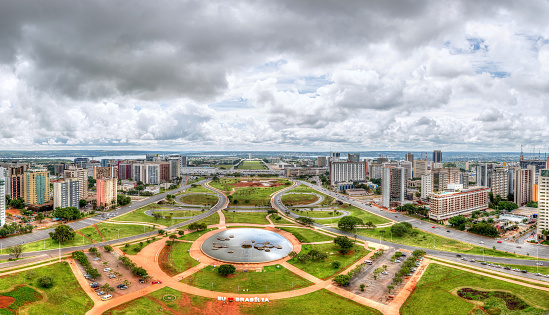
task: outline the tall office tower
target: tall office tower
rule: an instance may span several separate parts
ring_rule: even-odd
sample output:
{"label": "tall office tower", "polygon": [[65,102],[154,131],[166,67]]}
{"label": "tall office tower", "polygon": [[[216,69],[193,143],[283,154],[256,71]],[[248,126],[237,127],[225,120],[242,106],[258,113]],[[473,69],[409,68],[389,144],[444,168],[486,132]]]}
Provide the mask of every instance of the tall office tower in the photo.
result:
{"label": "tall office tower", "polygon": [[332,152],[331,154],[330,161],[333,162],[339,162],[340,160],[340,153],[338,152]]}
{"label": "tall office tower", "polygon": [[353,181],[365,182],[367,178],[368,172],[368,165],[366,161],[360,162],[353,162],[342,161],[338,162],[330,162],[330,180],[332,185],[342,182],[355,182]]}
{"label": "tall office tower", "polygon": [[412,162],[413,165],[414,162],[414,155],[411,153],[407,153],[405,156],[405,161]]}
{"label": "tall office tower", "polygon": [[186,156],[181,156],[181,167],[183,168],[188,166],[188,160]]}
{"label": "tall office tower", "polygon": [[423,175],[421,178],[421,197],[422,199],[426,199],[432,192],[433,194],[432,180],[432,176],[430,175]]}
{"label": "tall office tower", "polygon": [[159,178],[160,176],[160,182],[166,182],[170,181],[170,162],[160,162],[159,165],[160,169],[160,173]]}
{"label": "tall office tower", "polygon": [[118,165],[118,178],[121,180],[126,180],[132,178],[132,164],[131,164],[122,163]]}
{"label": "tall office tower", "polygon": [[507,198],[509,190],[509,183],[508,170],[505,168],[496,168],[491,175],[491,190],[494,196],[498,195],[503,198]]}
{"label": "tall office tower", "polygon": [[117,203],[117,178],[103,178],[96,181],[96,189],[97,193],[96,198],[96,205],[99,207],[109,207]]}
{"label": "tall office tower", "polygon": [[49,172],[46,168],[36,167],[32,167],[25,171],[24,178],[24,182],[23,197],[26,204],[35,205],[41,205],[50,202],[50,181]]}
{"label": "tall office tower", "polygon": [[169,158],[169,169],[170,177],[169,175],[170,180],[172,180],[178,177],[180,177],[181,173],[181,158],[176,158],[173,157]]}
{"label": "tall office tower", "polygon": [[348,153],[348,156],[347,160],[351,162],[360,162],[360,154],[358,153]]}
{"label": "tall office tower", "polygon": [[538,180],[539,189],[538,194],[538,208],[537,231],[538,239],[544,237],[542,238],[547,238],[542,234],[543,230],[549,230],[549,169],[540,170],[540,174]]}
{"label": "tall office tower", "polygon": [[93,169],[93,173],[92,177],[95,179],[107,178],[108,177],[113,178],[117,178],[118,176],[118,171],[117,167],[113,166],[108,167],[110,166],[104,167],[94,166]]}
{"label": "tall office tower", "polygon": [[398,165],[401,167],[403,167],[405,170],[406,179],[412,180],[413,169],[412,162],[408,161],[399,161]]}
{"label": "tall office tower", "polygon": [[319,167],[323,167],[327,166],[327,158],[323,156],[322,157],[318,156],[320,157],[317,157],[317,166]]}
{"label": "tall office tower", "polygon": [[5,174],[7,170],[1,167],[0,168],[0,227],[4,226],[6,222],[6,178]]}
{"label": "tall office tower", "polygon": [[514,188],[514,202],[520,206],[524,205],[533,199],[533,189],[536,165],[529,165],[527,169],[515,169]]}
{"label": "tall office tower", "polygon": [[24,181],[24,174],[19,174],[17,175],[12,175],[9,177],[10,185],[10,195],[11,199],[15,199],[21,197],[23,197]]}
{"label": "tall office tower", "polygon": [[382,207],[390,208],[393,203],[401,204],[404,200],[406,193],[406,183],[405,172],[404,168],[400,167],[396,167],[392,165],[388,165],[383,167],[382,172]]}
{"label": "tall office tower", "polygon": [[489,163],[481,163],[476,166],[476,184],[477,186],[490,187],[491,185],[491,174],[493,170],[493,164]]}
{"label": "tall office tower", "polygon": [[109,159],[101,159],[100,163],[101,165],[101,167],[108,167],[109,165]]}
{"label": "tall office tower", "polygon": [[433,162],[436,163],[442,163],[442,152],[439,150],[434,150],[433,153]]}
{"label": "tall office tower", "polygon": [[66,178],[62,181],[58,181],[53,183],[53,203],[54,209],[59,207],[60,208],[72,207],[79,208],[80,193],[79,180],[76,178]]}
{"label": "tall office tower", "polygon": [[[514,183],[516,167],[512,167],[508,168],[508,193],[514,194],[514,188],[515,184]],[[514,200],[510,200],[508,201],[512,201]]]}
{"label": "tall office tower", "polygon": [[468,189],[469,187],[469,173],[467,172],[462,172],[461,175],[461,184],[462,184],[464,189]]}
{"label": "tall office tower", "polygon": [[75,158],[74,161],[75,166],[80,168],[87,169],[87,163],[89,162],[89,158]]}
{"label": "tall office tower", "polygon": [[447,188],[448,184],[453,184],[451,183],[460,184],[461,182],[461,174],[460,169],[456,168],[436,168],[431,171],[432,183],[432,189],[436,192],[443,191]]}
{"label": "tall office tower", "polygon": [[417,159],[419,160],[415,160],[413,174],[414,178],[420,178],[424,175],[425,175],[429,174],[428,165],[428,161],[423,159]]}
{"label": "tall office tower", "polygon": [[77,178],[79,183],[79,199],[86,199],[88,196],[88,174],[86,169],[84,168],[79,167],[75,166],[69,166],[69,168],[64,171],[64,178]]}

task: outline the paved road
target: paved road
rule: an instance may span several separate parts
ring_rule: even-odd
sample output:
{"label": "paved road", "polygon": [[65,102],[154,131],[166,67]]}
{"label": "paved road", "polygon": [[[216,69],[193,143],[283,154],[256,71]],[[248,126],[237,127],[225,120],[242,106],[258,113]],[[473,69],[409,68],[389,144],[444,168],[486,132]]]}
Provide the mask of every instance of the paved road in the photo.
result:
{"label": "paved road", "polygon": [[[318,191],[362,209],[399,222],[408,222],[417,228],[446,237],[488,248],[495,246],[497,250],[511,252],[525,255],[536,256],[539,250],[539,258],[549,258],[549,246],[538,246],[530,244],[518,244],[513,242],[505,241],[498,243],[495,239],[461,231],[455,229],[444,227],[397,213],[379,209],[362,202],[354,200],[348,196],[339,194],[310,183],[302,181],[297,182],[308,186]],[[516,248],[520,245],[523,248]],[[479,243],[484,241],[484,244]]]}
{"label": "paved road", "polygon": [[[3,248],[19,244],[23,244],[49,238],[49,232],[53,231],[53,227],[52,229],[45,230],[30,234],[22,235],[0,240]],[[207,211],[197,216],[190,220],[172,226],[167,229],[178,228],[203,219],[224,208],[227,202],[227,198],[221,193],[215,192],[219,198],[217,204]],[[128,242],[128,241],[158,234],[157,230],[150,232],[124,238],[116,240],[74,247],[62,248],[61,253],[69,253],[76,250],[86,249],[95,246],[103,246],[112,243]],[[168,193],[163,193],[132,204],[110,212],[107,214],[121,215],[136,209],[159,201],[164,198]],[[107,220],[107,218],[95,217],[79,221],[68,224],[75,230],[85,227]],[[59,253],[59,249],[49,250],[23,253],[22,257],[26,257],[44,254],[51,254],[55,255]],[[171,194],[180,192],[191,187],[191,185],[187,185],[169,192]],[[0,255],[0,259],[7,259],[10,255]],[[209,180],[203,180],[192,184],[202,184]]]}
{"label": "paved road", "polygon": [[[456,257],[456,253],[424,248],[403,245],[382,240],[356,235],[357,239],[377,243],[391,247],[404,249],[412,251],[416,249],[423,249],[428,255],[461,262],[460,258]],[[536,260],[513,259],[507,258],[489,257],[489,261],[500,264],[511,264],[536,266]],[[360,208],[366,208],[364,204],[356,201],[345,198],[347,196],[341,196],[317,186],[304,182],[298,181],[299,183],[306,184],[311,187],[317,189],[323,193],[350,203]],[[407,221],[416,227],[421,226],[423,227],[425,222],[397,214],[395,219],[395,213],[390,212],[386,212],[384,216],[388,217],[392,216],[396,221]],[[294,188],[285,188],[272,197],[272,206],[278,208],[285,213],[288,210],[281,201],[281,196],[286,192]],[[352,238],[354,238],[356,234],[314,223],[315,227]],[[470,234],[465,232],[455,233],[453,229],[451,233],[447,233],[446,230],[437,226],[435,230],[444,231],[440,234],[448,237],[450,235],[459,240],[463,239],[456,238],[463,234]],[[483,255],[463,255],[470,259],[483,260]],[[539,248],[540,256],[542,256],[541,246],[529,246],[535,254],[537,248]],[[300,217],[289,210],[289,216],[295,218]],[[377,213],[381,212],[378,208],[368,207],[379,211],[370,211]],[[433,224],[426,224],[426,231]],[[489,239],[480,236],[481,239]],[[415,222],[409,220],[420,221]]]}

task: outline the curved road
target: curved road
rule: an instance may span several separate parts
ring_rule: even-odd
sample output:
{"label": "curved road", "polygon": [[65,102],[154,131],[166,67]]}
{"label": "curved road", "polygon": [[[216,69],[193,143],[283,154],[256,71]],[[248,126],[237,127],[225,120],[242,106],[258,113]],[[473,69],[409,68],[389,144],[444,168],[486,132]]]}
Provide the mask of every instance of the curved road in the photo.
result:
{"label": "curved road", "polygon": [[[217,194],[219,198],[217,203],[209,210],[197,216],[192,219],[166,228],[168,230],[182,227],[208,217],[219,210],[227,207],[228,203],[227,196],[204,185],[204,187],[213,191]],[[23,244],[44,239],[49,238],[49,232],[53,231],[53,228],[30,234],[16,236],[1,240],[2,248],[19,244]],[[61,248],[61,254],[67,254],[77,250],[87,249],[91,247],[104,246],[110,244],[127,242],[133,240],[155,235],[158,235],[158,231],[153,231],[124,238],[98,243],[72,247]],[[121,215],[155,202],[165,198],[168,193],[163,193],[146,199],[110,212],[109,214]],[[107,220],[107,218],[99,218],[95,217],[67,224],[75,230],[85,227]],[[20,257],[27,257],[45,254],[48,255],[55,255],[59,254],[59,249],[47,250],[23,253]],[[187,185],[174,191],[170,191],[171,194],[180,192],[191,187],[191,185]],[[210,181],[206,179],[192,184],[203,184]],[[10,256],[6,254],[0,255],[0,259],[8,259]]]}

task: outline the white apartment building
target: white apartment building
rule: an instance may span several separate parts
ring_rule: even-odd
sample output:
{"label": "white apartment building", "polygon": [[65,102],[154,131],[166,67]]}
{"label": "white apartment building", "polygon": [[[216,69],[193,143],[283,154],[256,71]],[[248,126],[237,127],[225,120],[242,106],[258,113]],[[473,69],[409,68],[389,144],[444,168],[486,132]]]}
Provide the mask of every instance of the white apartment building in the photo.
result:
{"label": "white apartment building", "polygon": [[54,209],[59,208],[74,207],[79,208],[80,193],[79,180],[76,178],[66,178],[62,181],[54,182],[53,185],[53,205]]}
{"label": "white apartment building", "polygon": [[143,164],[132,164],[132,179],[136,181],[140,181],[146,184],[152,184],[156,185],[160,184],[160,164],[155,164],[147,163]]}
{"label": "white apartment building", "polygon": [[540,170],[540,174],[538,178],[538,183],[539,187],[538,194],[538,208],[537,231],[538,239],[546,237],[542,234],[543,230],[549,230],[549,169],[543,169],[545,170]]}
{"label": "white apartment building", "polygon": [[0,227],[5,225],[6,221],[6,184],[5,169],[0,167]]}
{"label": "white apartment building", "polygon": [[64,178],[75,178],[78,180],[79,184],[79,199],[86,199],[88,196],[88,174],[87,170],[79,167],[73,166],[69,166],[69,169],[64,170]]}
{"label": "white apartment building", "polygon": [[429,212],[429,218],[438,221],[445,221],[452,217],[459,215],[465,215],[477,210],[483,210],[487,209],[489,200],[488,195],[490,189],[486,187],[471,187],[471,188],[457,192],[443,192],[431,194],[429,203],[430,207]]}
{"label": "white apartment building", "polygon": [[383,167],[382,172],[382,206],[386,208],[390,208],[392,203],[397,203],[401,204],[404,200],[406,193],[406,174],[405,169],[401,167],[397,167],[393,165],[388,165]]}
{"label": "white apartment building", "polygon": [[352,182],[357,181],[362,182],[366,182],[367,178],[368,169],[368,165],[366,161],[358,162],[349,162],[343,161],[339,162],[335,162],[331,161],[330,164],[330,179],[332,186],[340,182]]}
{"label": "white apartment building", "polygon": [[421,199],[425,199],[430,196],[433,192],[432,182],[432,178],[431,175],[424,175],[422,176],[421,177]]}
{"label": "white apartment building", "polygon": [[424,175],[429,174],[428,166],[429,162],[428,160],[419,159],[414,161],[413,172],[413,177],[416,178],[420,178]]}

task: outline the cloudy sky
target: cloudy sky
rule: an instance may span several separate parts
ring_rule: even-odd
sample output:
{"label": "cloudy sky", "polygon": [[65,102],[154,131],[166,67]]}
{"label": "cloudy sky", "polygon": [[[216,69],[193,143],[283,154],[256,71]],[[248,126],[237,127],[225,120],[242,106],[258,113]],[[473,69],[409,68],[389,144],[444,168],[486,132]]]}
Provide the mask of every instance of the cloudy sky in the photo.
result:
{"label": "cloudy sky", "polygon": [[0,145],[2,149],[74,149],[97,148],[189,150],[381,150],[520,151],[520,146],[544,148],[549,147],[549,2],[536,0],[522,1],[379,1],[353,0],[339,1],[304,0],[296,1],[28,1],[9,0],[0,2]]}

